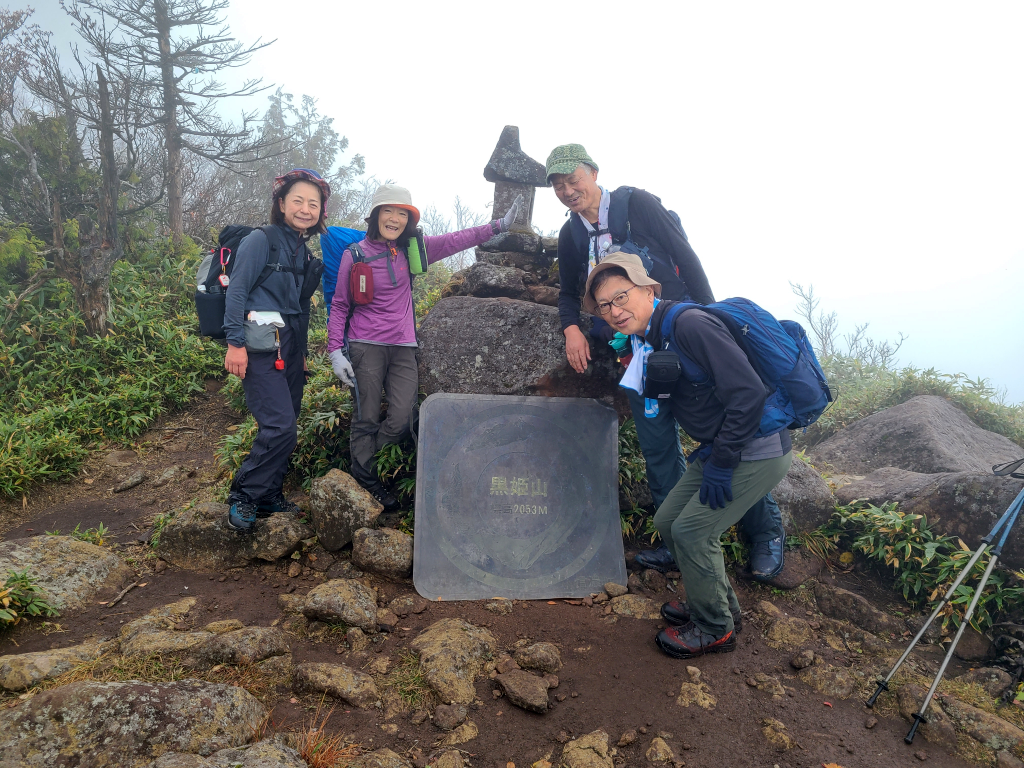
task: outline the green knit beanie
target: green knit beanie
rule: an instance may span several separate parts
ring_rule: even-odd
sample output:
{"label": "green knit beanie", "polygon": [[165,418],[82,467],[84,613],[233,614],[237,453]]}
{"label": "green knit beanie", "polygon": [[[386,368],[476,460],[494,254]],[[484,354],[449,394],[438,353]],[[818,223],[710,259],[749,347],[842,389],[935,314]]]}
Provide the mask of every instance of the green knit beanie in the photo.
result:
{"label": "green knit beanie", "polygon": [[553,149],[546,161],[546,178],[549,183],[552,175],[572,174],[581,163],[586,163],[596,170],[600,170],[595,161],[590,157],[584,147],[580,144],[564,144]]}

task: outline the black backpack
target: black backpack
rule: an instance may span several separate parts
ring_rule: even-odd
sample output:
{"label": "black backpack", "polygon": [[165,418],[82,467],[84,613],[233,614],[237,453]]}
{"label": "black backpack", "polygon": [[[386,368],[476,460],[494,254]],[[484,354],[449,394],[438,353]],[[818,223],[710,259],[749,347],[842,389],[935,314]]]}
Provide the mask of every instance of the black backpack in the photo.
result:
{"label": "black backpack", "polygon": [[[678,268],[669,255],[657,249],[653,250],[646,246],[641,248],[632,240],[628,214],[629,201],[636,187],[622,186],[611,192],[607,230],[599,230],[593,233],[588,231],[579,216],[573,216],[570,221],[570,228],[574,243],[578,251],[586,254],[589,250],[589,237],[610,233],[614,244],[619,246],[623,252],[638,255],[648,275],[664,285],[667,280],[681,280]],[[667,210],[678,226],[683,237],[688,243],[688,237],[676,212]],[[654,196],[659,202],[660,198]]]}
{"label": "black backpack", "polygon": [[[242,240],[257,228],[240,225],[227,225],[218,234],[218,246],[213,247],[200,264],[196,277],[197,287],[195,298],[201,335],[217,339],[225,339],[224,320],[227,289],[235,262],[235,256]],[[268,262],[250,290],[254,290],[275,272],[286,272],[303,275],[303,282],[299,301],[309,299],[318,286],[324,269],[322,261],[311,254],[302,267],[292,267],[281,264],[281,254],[285,249],[279,230],[272,226],[259,227],[267,237],[270,249]]]}

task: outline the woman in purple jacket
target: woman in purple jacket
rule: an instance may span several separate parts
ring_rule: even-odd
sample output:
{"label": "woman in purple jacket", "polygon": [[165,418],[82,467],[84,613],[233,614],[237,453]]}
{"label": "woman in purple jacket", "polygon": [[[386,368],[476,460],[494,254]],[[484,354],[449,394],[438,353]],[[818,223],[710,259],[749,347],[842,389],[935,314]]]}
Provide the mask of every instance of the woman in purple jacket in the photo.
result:
{"label": "woman in purple jacket", "polygon": [[[349,282],[354,260],[350,249],[341,260],[328,328],[328,350],[334,372],[346,386],[354,387],[357,406],[350,433],[351,475],[389,510],[397,508],[397,500],[381,485],[373,464],[373,456],[386,444],[397,443],[409,436],[418,393],[417,342],[407,247],[421,217],[407,189],[386,183],[379,188],[373,197],[366,238],[357,244],[371,273],[373,300],[364,304],[354,303]],[[523,202],[520,195],[503,218],[462,231],[424,238],[429,264],[480,244],[510,228]],[[381,422],[382,391],[388,402],[387,417]]]}

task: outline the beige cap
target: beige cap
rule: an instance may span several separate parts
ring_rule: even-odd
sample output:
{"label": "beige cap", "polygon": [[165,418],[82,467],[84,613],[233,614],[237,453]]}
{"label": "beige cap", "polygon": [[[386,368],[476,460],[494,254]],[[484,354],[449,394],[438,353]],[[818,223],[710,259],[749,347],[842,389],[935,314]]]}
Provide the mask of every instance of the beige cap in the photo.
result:
{"label": "beige cap", "polygon": [[380,207],[386,205],[405,209],[409,211],[412,219],[411,224],[415,227],[420,219],[420,211],[412,205],[411,194],[408,189],[392,184],[381,184],[372,198],[370,215],[364,220],[369,223],[375,210]]}
{"label": "beige cap", "polygon": [[596,275],[611,267],[618,267],[624,270],[629,278],[635,285],[644,286],[653,286],[656,296],[660,298],[662,290],[661,284],[649,277],[639,257],[634,254],[618,251],[608,256],[592,270],[587,280],[583,301],[584,309],[591,314],[596,314],[596,302],[591,293],[591,288]]}

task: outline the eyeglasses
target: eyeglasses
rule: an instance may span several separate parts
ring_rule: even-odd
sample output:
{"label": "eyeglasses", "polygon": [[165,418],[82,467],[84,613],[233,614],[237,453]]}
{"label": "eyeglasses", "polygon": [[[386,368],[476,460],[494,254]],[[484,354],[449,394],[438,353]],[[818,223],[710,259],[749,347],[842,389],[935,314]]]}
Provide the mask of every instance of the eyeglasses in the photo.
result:
{"label": "eyeglasses", "polygon": [[610,302],[598,303],[595,308],[598,315],[607,315],[611,310],[612,305],[619,307],[625,306],[629,302],[628,292],[639,286],[634,285],[630,288],[615,295]]}

